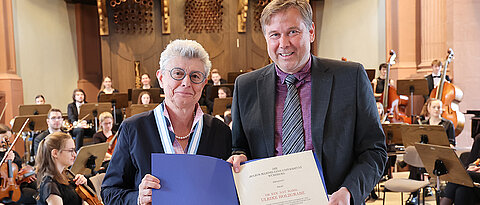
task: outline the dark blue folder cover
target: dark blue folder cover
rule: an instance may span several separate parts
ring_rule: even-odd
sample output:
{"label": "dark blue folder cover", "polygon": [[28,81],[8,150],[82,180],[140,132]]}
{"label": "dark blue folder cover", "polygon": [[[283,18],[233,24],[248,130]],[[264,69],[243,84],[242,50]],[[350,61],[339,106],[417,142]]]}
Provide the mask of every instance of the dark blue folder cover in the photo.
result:
{"label": "dark blue folder cover", "polygon": [[198,155],[174,154],[164,154],[152,153],[152,175],[160,179],[161,188],[152,192],[152,204],[166,204],[189,205],[193,204],[202,205],[239,205],[230,164],[225,161],[211,157]]}

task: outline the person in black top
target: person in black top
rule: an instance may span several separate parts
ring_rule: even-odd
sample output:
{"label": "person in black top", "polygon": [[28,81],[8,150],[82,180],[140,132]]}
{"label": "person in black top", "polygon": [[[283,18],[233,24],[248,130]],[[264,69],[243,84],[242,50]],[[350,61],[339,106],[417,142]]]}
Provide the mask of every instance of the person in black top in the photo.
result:
{"label": "person in black top", "polygon": [[72,165],[76,157],[75,145],[71,136],[65,133],[56,132],[49,135],[40,143],[37,155],[36,164],[37,175],[41,182],[38,186],[40,190],[38,204],[42,205],[47,204],[59,204],[82,205],[83,201],[75,191],[75,185],[87,184],[87,180],[83,175],[77,174],[73,180],[73,182],[70,182],[65,169]]}
{"label": "person in black top", "polygon": [[73,129],[71,131],[72,136],[76,138],[75,139],[77,150],[81,148],[83,145],[83,139],[85,135],[89,133],[92,134],[94,133],[90,133],[93,131],[88,125],[86,120],[82,120],[80,122],[78,118],[80,111],[80,106],[86,103],[85,99],[86,97],[85,92],[81,89],[75,89],[73,92],[72,99],[74,100],[72,103],[68,104],[67,110],[68,118],[70,122],[73,125]]}
{"label": "person in black top", "polygon": [[143,73],[141,76],[142,89],[148,89],[152,88],[151,83],[151,79],[149,74],[147,73]]}
{"label": "person in black top", "polygon": [[[451,183],[449,182],[445,189],[442,193],[442,197],[440,201],[440,205],[449,205],[453,203],[456,204],[480,204],[480,188],[476,187],[468,187],[457,184]],[[480,159],[480,133],[475,138],[467,163],[468,166],[466,168],[468,173],[474,182],[480,183],[480,166],[479,166],[473,162]]]}
{"label": "person in black top", "polygon": [[[385,81],[387,70],[387,66],[389,66],[385,63],[381,63],[383,64],[380,64],[378,69],[380,73],[379,77],[375,79],[372,80],[373,86],[374,95],[377,101],[379,101],[382,94],[384,90]],[[393,85],[394,81],[390,79],[390,84]]]}
{"label": "person in black top", "polygon": [[55,132],[60,132],[61,130],[63,119],[61,110],[54,108],[53,108],[49,110],[46,121],[48,126],[48,129],[36,136],[33,141],[33,151],[34,155],[36,155],[38,148],[38,146],[43,139],[48,135]]}
{"label": "person in black top", "polygon": [[102,84],[101,88],[97,96],[97,101],[99,101],[101,93],[102,94],[111,94],[120,92],[118,90],[113,88],[112,85],[112,80],[110,76],[106,76],[103,81]]}
{"label": "person in black top", "polygon": [[[20,184],[21,198],[15,203],[20,204],[36,204],[36,201],[33,196],[35,196],[37,192],[36,190],[35,183],[36,178],[34,176],[28,178],[26,182]],[[7,126],[3,124],[0,124],[0,144],[3,145],[6,143],[6,140],[10,140],[13,141],[11,129]],[[6,160],[11,160],[17,167],[20,171],[22,167],[22,159],[16,151],[13,150],[7,155]],[[0,204],[16,204],[9,198],[0,199]],[[0,147],[0,159],[3,159],[7,150],[6,147]],[[24,176],[16,176],[21,178]],[[3,162],[7,164],[7,161]]]}
{"label": "person in black top", "polygon": [[[425,77],[427,80],[429,92],[429,95],[433,89],[438,85],[441,79],[441,74],[442,62],[438,60],[433,60],[431,64],[432,68],[432,74],[425,76]],[[448,82],[451,82],[450,76],[446,75],[445,78]],[[428,96],[424,96],[425,102],[428,100],[429,96],[428,94]]]}
{"label": "person in black top", "polygon": [[442,117],[443,110],[442,101],[438,99],[431,98],[427,100],[427,101],[422,109],[421,114],[419,115],[425,116],[425,120],[421,121],[421,124],[434,125],[441,125],[443,126],[445,130],[451,147],[454,148],[456,144],[455,138],[455,134],[453,122],[449,120]]}

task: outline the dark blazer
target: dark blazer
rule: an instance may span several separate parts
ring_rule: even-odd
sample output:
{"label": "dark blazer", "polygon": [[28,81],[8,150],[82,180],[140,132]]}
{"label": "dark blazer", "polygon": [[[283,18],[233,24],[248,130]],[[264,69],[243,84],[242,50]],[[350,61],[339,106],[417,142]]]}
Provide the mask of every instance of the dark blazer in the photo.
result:
{"label": "dark blazer", "polygon": [[[354,204],[363,204],[364,200],[380,179],[383,173],[387,157],[385,142],[385,137],[382,130],[370,82],[362,65],[355,63],[322,59],[312,56],[311,73],[312,84],[311,99],[311,129],[315,153],[322,164],[324,177],[328,193],[331,194],[341,187],[346,187],[350,191]],[[270,64],[263,68],[240,76],[236,80],[232,108],[233,126],[232,130],[234,151],[244,151],[249,159],[265,158],[274,156],[274,135],[275,95],[276,75],[274,65]]]}
{"label": "dark blazer", "polygon": [[[151,174],[151,153],[164,153],[163,147],[159,136],[153,111],[143,112],[125,120],[120,127],[116,146],[110,164],[115,166],[109,166],[106,173],[102,186],[102,198],[105,204],[137,204],[138,192],[138,186],[141,182],[142,178],[147,174]],[[203,115],[204,123],[200,143],[197,152],[198,155],[205,155],[219,158],[227,160],[231,153],[231,132],[228,126],[219,120],[207,114]]]}
{"label": "dark blazer", "polygon": [[78,121],[78,116],[79,114],[77,109],[76,104],[77,103],[73,102],[69,104],[68,103],[67,112],[68,116],[68,120],[72,123],[76,121]]}

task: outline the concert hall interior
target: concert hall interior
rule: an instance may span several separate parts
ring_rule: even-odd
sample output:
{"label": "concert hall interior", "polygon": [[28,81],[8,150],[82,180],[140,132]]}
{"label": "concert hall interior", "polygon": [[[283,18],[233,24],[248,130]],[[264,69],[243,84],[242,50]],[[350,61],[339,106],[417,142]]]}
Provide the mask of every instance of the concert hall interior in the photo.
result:
{"label": "concert hall interior", "polygon": [[[123,120],[136,114],[152,110],[167,97],[157,78],[160,56],[170,42],[177,39],[195,40],[205,48],[212,64],[199,103],[203,111],[231,126],[235,100],[235,80],[238,76],[261,68],[273,62],[270,57],[260,21],[262,10],[272,0],[0,0],[0,123],[9,126],[13,133],[11,142],[28,117],[29,121],[14,149],[26,165],[34,165],[36,150],[41,139],[33,139],[44,131],[62,131],[71,133],[77,149],[100,142],[109,142],[105,161],[111,160],[116,141],[116,133]],[[480,47],[480,1],[439,0],[308,0],[313,10],[314,40],[311,44],[311,55],[335,60],[361,63],[366,70],[377,105],[386,140],[388,159],[385,175],[366,200],[366,204],[380,204],[385,198],[387,204],[412,203],[423,200],[420,195],[407,189],[403,191],[387,190],[388,182],[397,177],[406,179],[416,174],[422,176],[414,180],[427,181],[429,189],[415,188],[427,195],[427,204],[434,204],[436,194],[431,191],[437,188],[436,177],[428,173],[435,167],[427,160],[436,157],[419,151],[415,156],[424,160],[425,169],[419,171],[405,159],[405,141],[409,141],[413,147],[417,138],[423,143],[444,145],[453,149],[457,157],[452,160],[465,162],[476,138],[480,147],[480,95],[474,93],[480,90],[480,72],[476,70],[480,54],[476,54]],[[436,141],[433,133],[438,125],[443,125],[447,133],[445,139]],[[59,108],[65,122],[55,125],[56,118],[51,118],[50,108]],[[443,191],[447,183],[462,178],[454,174],[447,181],[444,175],[439,187]],[[50,106],[36,105],[38,95]],[[433,110],[437,103],[440,110],[438,117]],[[95,187],[99,197],[101,179]],[[451,120],[452,130],[446,129]],[[194,83],[191,71],[189,78]]]}

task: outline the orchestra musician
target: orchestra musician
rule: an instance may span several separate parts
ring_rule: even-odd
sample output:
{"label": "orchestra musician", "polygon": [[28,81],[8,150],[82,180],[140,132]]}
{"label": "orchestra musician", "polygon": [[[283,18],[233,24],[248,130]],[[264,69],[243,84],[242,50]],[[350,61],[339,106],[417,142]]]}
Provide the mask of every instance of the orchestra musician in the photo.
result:
{"label": "orchestra musician", "polygon": [[75,144],[71,136],[68,134],[60,132],[56,132],[49,135],[43,140],[40,143],[36,159],[36,167],[38,178],[41,180],[38,186],[39,190],[39,197],[38,204],[43,205],[49,204],[50,205],[66,204],[77,205],[82,205],[83,201],[75,190],[75,186],[88,183],[84,175],[77,174],[73,180],[73,182],[70,182],[67,176],[66,169],[74,163],[76,156]]}
{"label": "orchestra musician", "polygon": [[[480,188],[476,187],[469,187],[449,182],[446,186],[444,191],[442,193],[442,197],[440,201],[440,205],[451,205],[452,203],[457,204],[480,204]],[[480,161],[480,134],[476,136],[469,155],[466,168],[468,173],[474,182],[480,183],[480,166],[475,161]]]}
{"label": "orchestra musician", "polygon": [[[227,161],[233,163],[234,171],[239,172],[240,163],[250,159],[266,158],[306,150],[314,150],[316,155],[322,166],[327,193],[331,195],[329,204],[363,204],[365,199],[381,178],[387,158],[384,135],[380,124],[370,83],[362,65],[354,62],[344,62],[319,58],[310,54],[310,46],[315,37],[315,28],[312,19],[312,8],[306,0],[273,0],[264,8],[260,19],[263,33],[266,40],[268,53],[274,63],[260,69],[241,75],[236,79],[232,107],[233,125],[232,129],[233,141],[233,156]],[[285,135],[282,129],[284,104],[287,99],[289,103],[299,105],[293,108],[287,107],[286,110],[295,110],[285,114],[285,120],[294,121],[290,124],[298,125],[285,130]],[[294,138],[295,146],[283,146],[283,135]],[[286,98],[289,93],[295,97]],[[299,130],[294,132],[288,130]]]}
{"label": "orchestra musician", "polygon": [[73,124],[73,130],[72,128],[71,133],[75,138],[76,146],[77,150],[81,148],[83,145],[83,140],[85,135],[90,133],[93,130],[89,129],[88,130],[88,125],[86,120],[83,120],[79,121],[78,116],[80,112],[80,106],[86,103],[85,99],[86,97],[85,92],[81,89],[78,88],[73,91],[73,95],[72,96],[73,102],[69,104],[68,103],[67,112],[69,121]]}
{"label": "orchestra musician", "polygon": [[143,73],[141,76],[142,89],[148,89],[152,88],[151,84],[149,83],[151,83],[151,79],[149,74],[147,73]]}
{"label": "orchestra musician", "polygon": [[[439,83],[441,79],[441,73],[442,75],[441,69],[443,65],[441,61],[437,60],[433,60],[431,64],[432,68],[432,73],[424,77],[427,79],[429,94],[430,94],[435,87],[438,86]],[[451,82],[450,76],[446,75],[445,78],[448,82]],[[424,97],[425,101],[427,101],[429,97],[429,95],[425,96]]]}
{"label": "orchestra musician", "polygon": [[[453,124],[450,120],[441,117],[443,111],[442,108],[442,103],[440,99],[429,98],[423,107],[420,115],[424,117],[424,120],[417,119],[415,124],[438,125],[442,125],[444,128],[448,138],[450,145],[450,147],[454,148],[456,143],[455,140],[455,136]],[[410,170],[409,179],[421,180],[421,176],[425,171],[425,169],[416,167],[410,166]],[[418,200],[418,192],[412,192],[406,202],[406,204],[417,204]],[[431,190],[427,190],[427,195],[432,195]]]}
{"label": "orchestra musician", "polygon": [[[209,72],[211,65],[208,54],[200,44],[191,40],[173,40],[163,51],[160,58],[160,68],[156,74],[158,80],[165,93],[165,100],[153,110],[138,114],[125,120],[120,127],[115,150],[110,163],[116,165],[108,167],[102,186],[102,198],[105,204],[151,204],[152,198],[152,189],[161,189],[161,180],[151,175],[151,153],[188,154],[206,155],[227,160],[231,152],[231,132],[228,126],[219,120],[203,113],[198,103],[199,98],[206,83],[206,76]],[[167,136],[159,133],[168,133]],[[195,132],[197,128],[202,131]]]}
{"label": "orchestra musician", "polygon": [[218,98],[222,99],[225,98],[233,96],[231,94],[231,90],[227,87],[220,87],[218,90]]}
{"label": "orchestra musician", "polygon": [[208,82],[208,84],[213,85],[218,85],[225,84],[228,82],[224,79],[223,79],[218,70],[219,69],[212,69],[211,74],[210,73],[211,77],[211,78]]}
{"label": "orchestra musician", "polygon": [[[11,201],[11,199],[1,199],[0,203],[5,204],[36,204],[36,201],[34,197],[37,193],[35,185],[35,181],[36,179],[35,175],[33,175],[27,179],[26,182],[20,184],[21,198],[16,202]],[[5,146],[6,140],[12,139],[12,133],[10,128],[4,124],[0,124],[0,143]],[[18,170],[21,170],[23,161],[19,154],[13,149],[7,156],[6,160],[11,160],[17,166]],[[0,160],[4,157],[6,152],[6,148],[0,148]],[[3,162],[6,164],[8,161]],[[4,180],[6,179],[1,179]]]}
{"label": "orchestra musician", "polygon": [[[100,125],[101,129],[96,133],[93,135],[93,139],[94,143],[112,142],[110,141],[114,139],[115,131],[112,131],[113,125],[113,117],[111,113],[107,112],[104,112],[99,115]],[[111,157],[116,143],[116,139],[110,144],[112,144],[107,151],[104,161],[110,160]]]}
{"label": "orchestra musician", "polygon": [[[380,72],[380,74],[378,78],[372,80],[374,92],[375,99],[378,101],[382,95],[384,91],[385,81],[387,70],[387,63],[383,63],[381,64],[380,64],[378,69]],[[390,85],[393,85],[394,83],[394,82],[391,78],[390,80]]]}
{"label": "orchestra musician", "polygon": [[143,105],[150,104],[152,102],[151,99],[150,93],[146,91],[142,91],[139,95],[138,99],[137,104],[145,104]]}
{"label": "orchestra musician", "polygon": [[120,92],[116,89],[112,87],[112,80],[110,76],[105,76],[103,81],[102,84],[101,88],[97,96],[97,101],[99,101],[101,93],[102,94],[111,94]]}
{"label": "orchestra musician", "polygon": [[37,95],[35,98],[35,104],[45,104],[45,99],[43,95]]}
{"label": "orchestra musician", "polygon": [[61,132],[61,130],[63,123],[63,119],[61,110],[56,108],[51,108],[48,113],[47,116],[46,122],[47,122],[48,129],[44,131],[38,135],[34,138],[33,147],[33,151],[34,155],[36,155],[40,142],[47,136],[52,133],[57,132]]}

